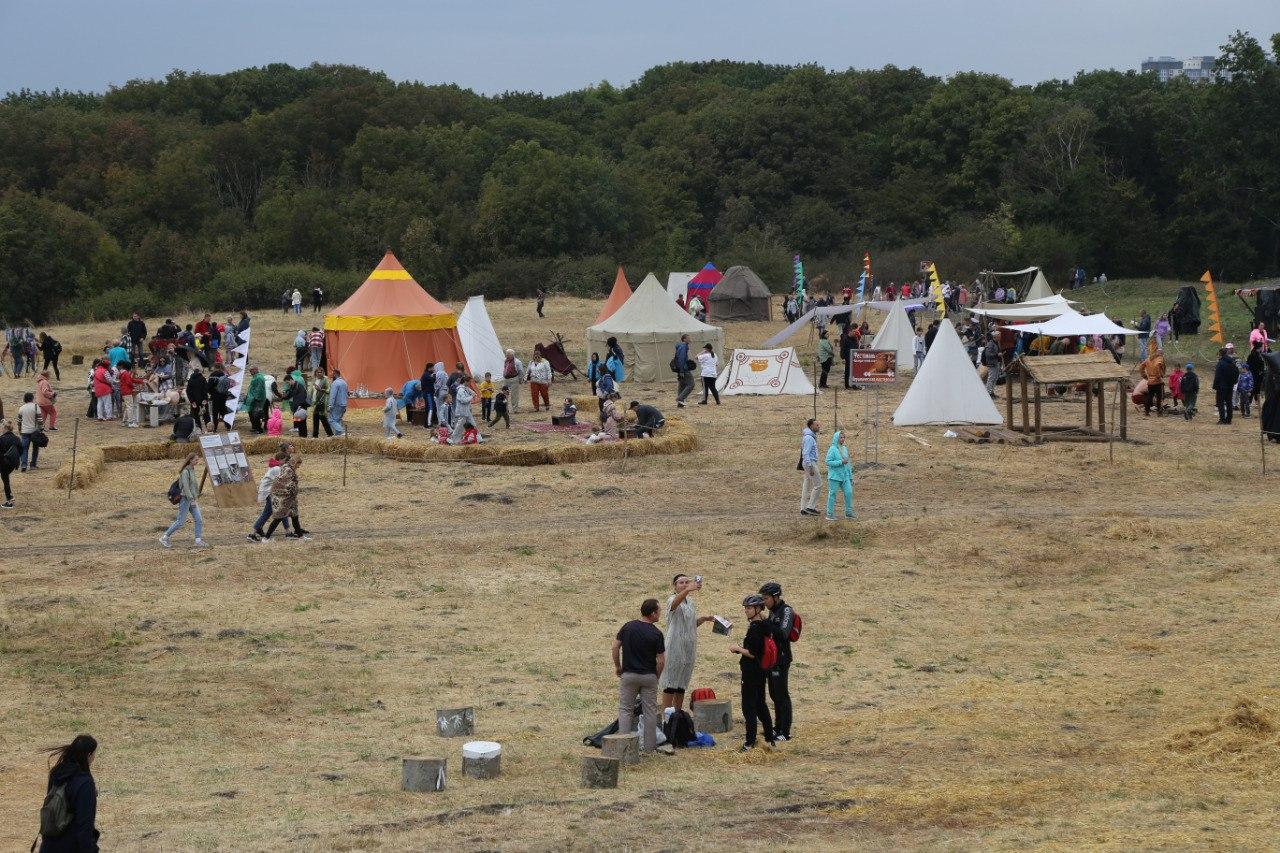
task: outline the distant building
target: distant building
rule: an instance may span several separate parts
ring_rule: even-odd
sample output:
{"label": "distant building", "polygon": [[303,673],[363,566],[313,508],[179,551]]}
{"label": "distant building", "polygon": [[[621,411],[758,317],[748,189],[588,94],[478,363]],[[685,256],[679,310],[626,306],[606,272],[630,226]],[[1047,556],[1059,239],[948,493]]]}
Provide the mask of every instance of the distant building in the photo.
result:
{"label": "distant building", "polygon": [[1208,82],[1220,75],[1215,72],[1216,56],[1197,56],[1181,59],[1165,56],[1148,59],[1140,64],[1142,72],[1154,72],[1163,83],[1175,78],[1184,78],[1192,82]]}

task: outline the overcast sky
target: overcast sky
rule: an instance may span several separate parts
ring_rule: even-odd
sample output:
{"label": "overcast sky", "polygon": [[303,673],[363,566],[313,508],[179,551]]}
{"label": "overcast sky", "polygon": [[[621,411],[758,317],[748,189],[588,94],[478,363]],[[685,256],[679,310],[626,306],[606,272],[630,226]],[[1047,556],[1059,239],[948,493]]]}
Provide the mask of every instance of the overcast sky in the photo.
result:
{"label": "overcast sky", "polygon": [[791,64],[813,62],[835,69],[914,65],[939,76],[970,69],[998,73],[1021,83],[1068,77],[1085,68],[1135,68],[1148,55],[1211,55],[1238,28],[1266,43],[1280,25],[1278,0],[876,0],[683,0],[632,0],[458,0],[80,0],[0,0],[0,90],[61,88],[100,91],[135,78],[158,78],[177,68],[215,73],[281,61],[297,66],[318,62],[354,64],[384,71],[393,79],[456,83],[486,93],[517,90],[554,94],[606,80],[623,86],[651,66],[677,60],[736,59]]}

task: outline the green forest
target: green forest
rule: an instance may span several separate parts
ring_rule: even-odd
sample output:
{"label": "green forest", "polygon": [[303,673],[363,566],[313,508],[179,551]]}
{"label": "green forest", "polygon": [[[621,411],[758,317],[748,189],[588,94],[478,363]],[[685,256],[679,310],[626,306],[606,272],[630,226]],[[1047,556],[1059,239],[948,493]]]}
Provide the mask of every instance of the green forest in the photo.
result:
{"label": "green forest", "polygon": [[920,258],[934,259],[943,278],[966,279],[981,269],[1041,264],[1057,287],[1077,262],[1091,275],[1197,277],[1207,268],[1227,282],[1280,274],[1280,34],[1267,45],[1239,32],[1221,47],[1219,67],[1230,76],[1201,86],[1132,72],[1098,71],[1027,87],[976,71],[938,79],[913,68],[841,71],[738,62],[676,63],[653,68],[624,89],[606,83],[553,97],[516,91],[488,97],[455,86],[397,82],[359,67],[272,65],[216,75],[175,71],[162,80],[133,81],[103,93],[19,91],[0,100],[0,319],[101,319],[180,307],[219,310],[275,304],[285,286],[322,287],[335,299],[355,289],[389,246],[437,297],[530,295],[539,285],[560,293],[604,292],[620,262],[631,275],[747,263],[776,291],[790,285],[792,254],[802,255],[812,288],[836,287],[859,274],[867,251],[881,280],[913,276]]}

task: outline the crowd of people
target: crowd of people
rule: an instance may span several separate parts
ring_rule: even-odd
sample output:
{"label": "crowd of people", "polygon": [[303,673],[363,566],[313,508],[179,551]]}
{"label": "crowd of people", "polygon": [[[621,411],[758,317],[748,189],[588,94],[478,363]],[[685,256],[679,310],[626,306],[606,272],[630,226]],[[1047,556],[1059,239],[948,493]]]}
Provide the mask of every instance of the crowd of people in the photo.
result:
{"label": "crowd of people", "polygon": [[[698,642],[697,631],[704,624],[715,623],[719,633],[727,633],[733,625],[729,620],[710,614],[698,615],[693,593],[703,590],[704,578],[680,573],[672,579],[672,591],[663,606],[656,598],[645,599],[640,608],[640,618],[626,622],[616,634],[611,651],[615,673],[619,680],[617,728],[624,734],[639,730],[641,754],[658,752],[658,733],[660,725],[668,741],[661,752],[688,745],[671,739],[672,731],[692,731],[692,724],[678,725],[685,713],[685,701],[693,689]],[[745,728],[744,753],[757,747],[760,734],[768,746],[794,739],[789,673],[793,660],[793,644],[799,640],[803,622],[782,596],[782,586],[770,580],[741,602],[746,624],[741,642],[729,645],[728,651],[739,658],[741,707]],[[665,618],[668,629],[665,635],[656,625]],[[771,715],[766,698],[766,689],[774,707]]]}

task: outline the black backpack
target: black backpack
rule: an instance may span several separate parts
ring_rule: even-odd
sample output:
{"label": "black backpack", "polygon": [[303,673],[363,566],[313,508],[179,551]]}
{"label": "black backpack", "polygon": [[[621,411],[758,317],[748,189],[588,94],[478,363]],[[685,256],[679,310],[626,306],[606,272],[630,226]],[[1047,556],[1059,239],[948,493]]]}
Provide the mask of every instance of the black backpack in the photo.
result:
{"label": "black backpack", "polygon": [[[68,799],[67,786],[63,784],[54,786],[48,791],[40,812],[40,836],[46,839],[59,837],[67,831],[73,820],[74,816]],[[35,849],[35,843],[31,849]]]}
{"label": "black backpack", "polygon": [[[605,736],[618,733],[619,729],[619,721],[616,719],[605,727],[594,734],[586,736],[582,739],[583,746],[590,746],[598,749],[602,748],[603,740]],[[642,717],[642,705],[638,700],[633,713],[633,719],[640,720]]]}
{"label": "black backpack", "polygon": [[697,734],[692,717],[685,710],[677,709],[663,722],[663,732],[668,742],[677,748],[685,748],[689,743],[697,738]]}
{"label": "black backpack", "polygon": [[174,505],[181,503],[182,496],[180,482],[179,480],[175,480],[170,486],[167,492],[167,496],[170,503]]}

